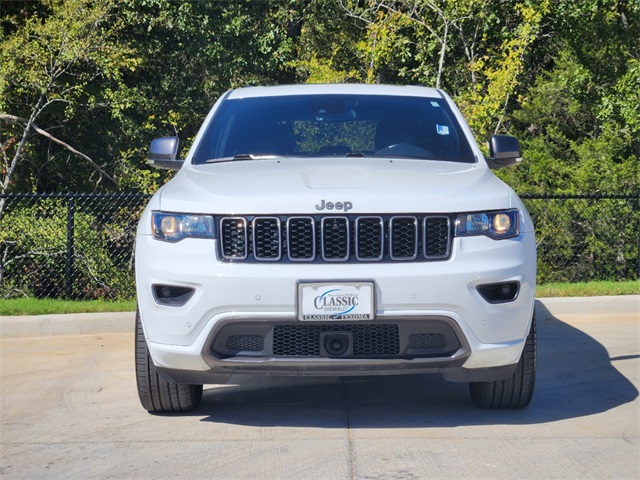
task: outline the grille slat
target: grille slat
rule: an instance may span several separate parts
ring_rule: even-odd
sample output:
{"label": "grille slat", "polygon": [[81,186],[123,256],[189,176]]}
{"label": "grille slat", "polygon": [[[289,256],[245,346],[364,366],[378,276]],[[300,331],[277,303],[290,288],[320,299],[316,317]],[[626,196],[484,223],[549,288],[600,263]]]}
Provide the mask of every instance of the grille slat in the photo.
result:
{"label": "grille slat", "polygon": [[272,217],[264,217],[253,219],[253,252],[255,259],[263,261],[278,261],[281,257],[281,228],[280,219]]}
{"label": "grille slat", "polygon": [[426,258],[445,258],[449,256],[450,245],[449,242],[450,220],[448,217],[438,216],[436,217],[426,217],[424,223],[424,254]]}
{"label": "grille slat", "polygon": [[316,252],[315,220],[311,217],[291,217],[287,219],[287,249],[289,261],[311,261],[315,260]]}
{"label": "grille slat", "polygon": [[361,261],[378,261],[382,259],[384,254],[384,220],[380,217],[360,217],[356,219],[356,241],[356,258]]}
{"label": "grille slat", "polygon": [[322,219],[321,226],[322,258],[326,261],[345,261],[349,259],[350,249],[350,236],[349,221],[347,217],[326,217]]}
{"label": "grille slat", "polygon": [[418,221],[416,217],[395,217],[390,220],[390,242],[391,258],[394,260],[413,260],[417,258],[418,250]]}
{"label": "grille slat", "polygon": [[386,261],[399,262],[447,260],[451,254],[452,230],[450,217],[445,215],[425,215],[295,216],[270,216],[222,217],[219,223],[219,241],[221,258],[226,261],[242,261],[277,262],[283,260],[293,262],[354,262],[377,262]]}
{"label": "grille slat", "polygon": [[248,255],[247,228],[247,223],[245,219],[240,217],[227,217],[220,220],[220,225],[223,258],[227,260],[245,260]]}

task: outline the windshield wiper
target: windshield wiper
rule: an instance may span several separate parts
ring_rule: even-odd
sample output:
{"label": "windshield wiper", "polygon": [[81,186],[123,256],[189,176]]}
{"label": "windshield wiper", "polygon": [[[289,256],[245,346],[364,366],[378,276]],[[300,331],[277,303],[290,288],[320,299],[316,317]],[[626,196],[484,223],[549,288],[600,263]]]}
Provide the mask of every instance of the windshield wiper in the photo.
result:
{"label": "windshield wiper", "polygon": [[226,157],[210,159],[205,162],[206,164],[212,163],[216,163],[240,161],[263,160],[274,159],[278,157],[275,155],[263,155],[243,154],[239,154],[232,157]]}

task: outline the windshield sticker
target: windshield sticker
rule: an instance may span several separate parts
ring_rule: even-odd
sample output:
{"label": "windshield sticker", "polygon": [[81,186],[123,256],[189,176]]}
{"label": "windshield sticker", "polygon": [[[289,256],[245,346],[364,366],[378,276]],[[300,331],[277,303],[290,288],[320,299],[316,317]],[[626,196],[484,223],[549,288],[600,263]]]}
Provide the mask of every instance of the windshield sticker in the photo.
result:
{"label": "windshield sticker", "polygon": [[449,127],[445,125],[442,125],[436,124],[437,133],[440,135],[449,135]]}
{"label": "windshield sticker", "polygon": [[431,101],[430,104],[434,107],[440,107],[440,106],[439,102],[435,101]]}

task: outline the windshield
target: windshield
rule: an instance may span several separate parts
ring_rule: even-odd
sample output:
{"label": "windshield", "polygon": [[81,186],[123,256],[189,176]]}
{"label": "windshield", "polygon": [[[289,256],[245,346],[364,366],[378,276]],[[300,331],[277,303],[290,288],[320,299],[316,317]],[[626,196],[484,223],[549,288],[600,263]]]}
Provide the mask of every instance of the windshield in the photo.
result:
{"label": "windshield", "polygon": [[295,95],[237,99],[224,101],[212,119],[195,153],[193,163],[198,164],[221,161],[258,159],[267,156],[324,157],[328,156],[355,157],[408,158],[474,163],[475,158],[462,130],[444,100],[435,98],[371,95]]}

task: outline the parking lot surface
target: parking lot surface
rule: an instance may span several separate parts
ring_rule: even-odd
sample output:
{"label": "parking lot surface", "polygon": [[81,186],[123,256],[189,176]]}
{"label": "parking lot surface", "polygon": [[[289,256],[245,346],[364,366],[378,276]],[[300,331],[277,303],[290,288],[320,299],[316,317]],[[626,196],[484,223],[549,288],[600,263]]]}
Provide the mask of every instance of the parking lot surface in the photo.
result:
{"label": "parking lot surface", "polygon": [[640,296],[581,299],[548,299],[537,303],[538,327],[538,372],[536,392],[530,406],[525,410],[497,411],[476,409],[470,401],[466,384],[445,383],[439,376],[420,375],[344,378],[232,377],[230,384],[206,387],[201,409],[187,415],[150,415],[140,407],[136,394],[133,354],[133,333],[101,324],[102,333],[71,334],[67,326],[59,333],[54,328],[26,330],[3,328],[0,341],[1,409],[0,477],[7,478],[99,478],[324,479],[516,478],[631,479],[640,478],[639,409],[638,391],[640,379],[639,316]]}

